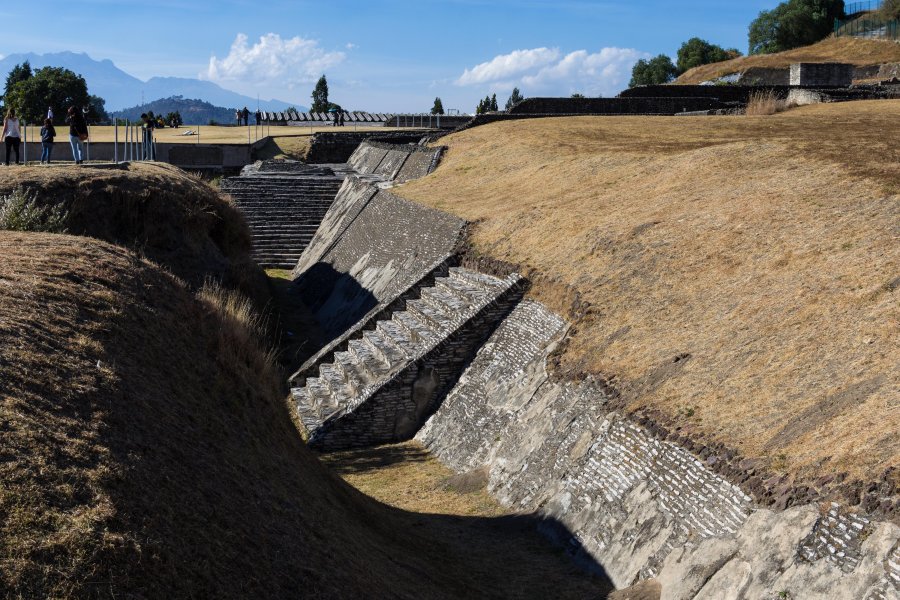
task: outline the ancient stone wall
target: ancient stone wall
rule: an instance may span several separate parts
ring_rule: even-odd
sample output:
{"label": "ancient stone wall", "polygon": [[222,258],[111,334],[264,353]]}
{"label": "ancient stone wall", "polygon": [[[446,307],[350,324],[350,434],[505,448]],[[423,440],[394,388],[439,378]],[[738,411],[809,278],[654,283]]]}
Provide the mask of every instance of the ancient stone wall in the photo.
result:
{"label": "ancient stone wall", "polygon": [[664,95],[657,97],[651,97],[634,95],[615,98],[527,98],[513,107],[508,114],[557,114],[576,115],[580,114],[591,115],[671,115],[676,113],[707,110],[725,109],[730,107],[725,100],[703,93],[695,96],[681,95]]}
{"label": "ancient stone wall", "polygon": [[444,149],[443,147],[430,147],[421,145],[407,144],[400,145],[368,140],[360,144],[348,160],[348,164],[359,173],[368,174],[376,174],[387,180],[399,183],[424,177],[436,168]]}
{"label": "ancient stone wall", "polygon": [[546,357],[565,333],[565,322],[536,302],[522,302],[495,331],[417,438],[458,472],[486,471],[490,491],[508,507],[542,514],[566,526],[546,528],[576,556],[590,555],[620,588],[654,576],[663,584],[663,598],[895,598],[898,591],[897,554],[900,529],[889,523],[876,524],[859,515],[842,514],[836,507],[824,513],[811,504],[779,512],[758,509],[743,491],[709,469],[708,465],[678,445],[657,439],[650,432],[609,409],[606,388],[592,381],[567,383],[552,381],[545,369]]}
{"label": "ancient stone wall", "polygon": [[618,96],[622,98],[703,98],[714,99],[727,103],[734,102],[746,104],[751,94],[764,90],[773,91],[779,98],[786,98],[790,89],[789,85],[766,85],[762,86],[748,85],[649,85],[647,86],[639,86],[622,91]]}
{"label": "ancient stone wall", "polygon": [[795,63],[790,66],[790,85],[795,86],[810,86],[843,87],[851,85],[854,76],[855,68],[852,64],[836,63]]}
{"label": "ancient stone wall", "polygon": [[310,444],[316,448],[337,449],[371,446],[410,439],[429,415],[433,413],[449,390],[457,381],[465,365],[501,320],[522,296],[523,288],[514,284],[447,335],[440,334],[441,341],[422,356],[394,375],[361,403],[328,419],[310,436]]}
{"label": "ancient stone wall", "polygon": [[416,143],[429,132],[423,130],[404,132],[386,132],[375,129],[371,131],[323,132],[314,134],[311,138],[310,147],[305,161],[311,164],[334,163],[346,163],[362,142],[369,139],[375,139],[387,143],[398,144]]}

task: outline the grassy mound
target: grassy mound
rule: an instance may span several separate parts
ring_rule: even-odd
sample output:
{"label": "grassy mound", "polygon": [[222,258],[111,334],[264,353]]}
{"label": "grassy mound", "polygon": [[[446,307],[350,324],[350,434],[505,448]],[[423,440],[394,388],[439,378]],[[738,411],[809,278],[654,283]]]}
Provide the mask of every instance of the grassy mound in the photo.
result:
{"label": "grassy mound", "polygon": [[93,237],[136,250],[163,266],[195,288],[199,288],[209,276],[232,288],[238,288],[257,299],[264,293],[265,277],[250,258],[251,236],[241,213],[204,182],[170,165],[136,163],[120,169],[70,165],[36,166],[7,169],[0,184],[0,195],[7,195],[19,189],[35,199],[35,203],[42,207],[58,207],[65,216],[62,224],[69,234]]}
{"label": "grassy mound", "polygon": [[[887,496],[896,493],[900,463],[900,349],[900,243],[900,146],[900,100],[811,106],[768,117],[676,118],[587,117],[506,122],[484,126],[442,138],[449,149],[436,173],[397,189],[401,195],[476,222],[472,242],[480,255],[519,265],[536,280],[533,294],[576,321],[558,367],[566,374],[597,373],[613,380],[632,412],[659,412],[685,435],[727,445],[781,473],[816,485],[820,477],[842,472],[863,482],[880,481]],[[573,296],[582,299],[577,311],[569,311]]]}
{"label": "grassy mound", "polygon": [[0,581],[0,596],[31,598],[258,598],[319,597],[375,598],[512,597],[533,585],[563,590],[568,597],[586,597],[598,585],[555,558],[555,570],[515,550],[522,535],[492,535],[493,545],[483,547],[459,533],[464,519],[404,513],[370,501],[326,471],[307,450],[290,419],[281,380],[254,337],[247,307],[226,294],[205,289],[196,295],[168,273],[120,247],[78,236],[0,232]]}
{"label": "grassy mound", "polygon": [[838,62],[849,63],[859,67],[900,62],[900,44],[890,41],[845,37],[826,39],[816,44],[779,53],[747,56],[712,64],[704,65],[688,70],[675,81],[680,84],[696,84],[730,74],[741,72],[753,67],[766,68],[785,68],[796,62]]}

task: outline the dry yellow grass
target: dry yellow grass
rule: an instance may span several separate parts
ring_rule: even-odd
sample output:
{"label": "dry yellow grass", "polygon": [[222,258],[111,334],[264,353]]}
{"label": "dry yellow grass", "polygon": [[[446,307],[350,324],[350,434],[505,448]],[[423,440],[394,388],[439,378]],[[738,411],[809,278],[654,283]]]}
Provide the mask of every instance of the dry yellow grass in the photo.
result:
{"label": "dry yellow grass", "polygon": [[871,66],[886,63],[900,62],[900,43],[892,41],[862,39],[858,38],[842,37],[838,38],[828,38],[816,44],[780,53],[740,57],[736,59],[705,65],[688,70],[675,81],[679,84],[695,84],[733,73],[740,72],[752,67],[773,68],[785,68],[796,62],[843,62],[861,66]]}
{"label": "dry yellow grass", "polygon": [[[777,468],[806,477],[840,470],[867,479],[900,462],[900,306],[900,144],[900,101],[883,101],[811,106],[768,117],[674,118],[590,117],[509,122],[480,127],[444,138],[449,150],[435,174],[397,189],[401,195],[477,222],[472,240],[479,253],[521,265],[523,272],[537,274],[533,294],[563,313],[568,307],[558,284],[575,289],[591,306],[576,324],[559,366],[563,373],[596,372],[612,378],[633,410],[657,409],[708,440],[726,443],[747,456],[772,457]],[[673,368],[673,358],[683,353],[692,357]]]}
{"label": "dry yellow grass", "polygon": [[208,287],[195,295],[172,276],[125,249],[88,238],[0,231],[0,564],[0,596],[7,598],[439,598],[601,597],[609,582],[587,575],[535,533],[533,517],[487,518],[410,513],[371,501],[326,470],[305,447],[291,421],[282,378],[252,332],[254,319],[248,304],[235,295]]}
{"label": "dry yellow grass", "polygon": [[486,479],[457,477],[455,473],[441,463],[423,447],[414,441],[402,444],[322,455],[322,461],[346,481],[365,494],[381,502],[400,509],[423,513],[491,517],[510,514],[486,492]]}

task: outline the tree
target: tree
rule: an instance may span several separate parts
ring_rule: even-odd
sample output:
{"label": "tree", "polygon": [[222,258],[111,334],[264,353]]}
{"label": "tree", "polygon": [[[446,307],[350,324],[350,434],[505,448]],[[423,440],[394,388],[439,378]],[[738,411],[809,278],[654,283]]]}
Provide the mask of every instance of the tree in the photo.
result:
{"label": "tree", "polygon": [[582,94],[578,92],[575,92],[571,94],[571,98],[576,99],[581,99],[585,98],[584,94]]}
{"label": "tree", "polygon": [[514,87],[510,96],[505,105],[505,110],[508,111],[516,104],[524,100],[524,96],[522,96],[520,91],[518,87]]}
{"label": "tree", "polygon": [[15,107],[24,120],[31,123],[39,123],[43,121],[48,107],[53,107],[56,124],[62,123],[68,108],[74,106],[80,110],[84,107],[88,107],[87,119],[91,122],[106,121],[108,117],[103,99],[88,94],[87,84],[84,78],[67,69],[58,67],[45,67],[34,72],[31,77],[16,82],[6,95],[6,105]]}
{"label": "tree", "polygon": [[29,79],[34,75],[29,61],[26,60],[25,62],[14,66],[7,76],[5,84],[4,95],[4,99],[11,92],[13,87],[18,83]]}
{"label": "tree", "polygon": [[499,110],[498,105],[496,94],[497,93],[493,93],[491,98],[490,101],[490,111],[496,112]]}
{"label": "tree", "polygon": [[179,111],[175,111],[173,112],[169,112],[165,117],[165,122],[172,127],[181,127],[183,124],[183,119]]}
{"label": "tree", "polygon": [[435,97],[434,104],[431,110],[431,115],[443,115],[445,114],[441,99],[440,97]]}
{"label": "tree", "polygon": [[642,85],[658,85],[667,83],[673,80],[678,74],[676,67],[668,56],[661,54],[649,60],[642,59],[637,62],[633,68],[632,73],[632,77],[628,87],[634,87]]}
{"label": "tree", "polygon": [[692,68],[707,64],[719,62],[740,56],[742,54],[735,49],[725,49],[700,38],[694,37],[683,43],[677,53],[677,61],[676,65],[679,72],[683,73]]}
{"label": "tree", "polygon": [[326,76],[323,74],[319,79],[312,93],[312,106],[310,107],[310,111],[315,112],[327,112],[329,106],[328,95],[329,91]]}
{"label": "tree", "polygon": [[762,11],[751,24],[749,30],[749,54],[759,54],[779,52],[813,44],[825,38],[832,32],[835,19],[839,19],[845,16],[844,0],[786,0],[770,11]]}
{"label": "tree", "polygon": [[900,0],[884,0],[880,12],[881,17],[887,20],[900,20]]}

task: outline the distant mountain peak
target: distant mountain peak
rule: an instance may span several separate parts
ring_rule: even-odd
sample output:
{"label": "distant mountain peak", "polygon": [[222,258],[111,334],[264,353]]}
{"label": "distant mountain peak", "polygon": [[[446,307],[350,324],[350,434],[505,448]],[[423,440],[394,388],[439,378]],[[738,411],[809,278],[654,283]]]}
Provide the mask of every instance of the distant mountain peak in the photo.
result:
{"label": "distant mountain peak", "polygon": [[[0,57],[0,76],[4,77],[16,65],[28,60],[34,69],[48,66],[65,67],[83,76],[87,82],[90,93],[104,98],[107,110],[112,113],[139,104],[142,95],[146,102],[178,95],[205,101],[219,107],[234,108],[246,106],[256,108],[258,99],[227,90],[212,82],[191,78],[167,76],[157,76],[144,81],[121,70],[109,59],[94,60],[85,52],[60,51],[53,53],[38,54],[33,52],[16,53]],[[291,106],[305,110],[298,103],[273,99],[258,102],[260,110],[279,111]]]}

